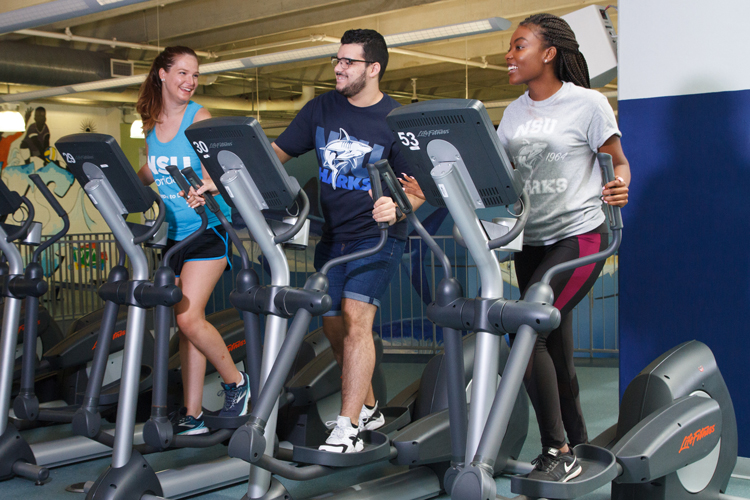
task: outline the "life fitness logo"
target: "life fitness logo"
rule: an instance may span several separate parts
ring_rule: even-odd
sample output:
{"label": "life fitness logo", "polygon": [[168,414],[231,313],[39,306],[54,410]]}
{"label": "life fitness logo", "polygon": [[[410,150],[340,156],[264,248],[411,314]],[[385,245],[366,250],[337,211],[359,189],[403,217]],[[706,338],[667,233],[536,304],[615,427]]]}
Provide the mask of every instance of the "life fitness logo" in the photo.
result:
{"label": "life fitness logo", "polygon": [[678,453],[680,453],[684,450],[691,448],[698,441],[714,433],[716,424],[704,427],[684,437],[681,447]]}
{"label": "life fitness logo", "polygon": [[[121,330],[114,333],[112,339],[114,340],[126,334],[126,332],[125,330]],[[93,350],[96,348],[97,344],[98,340],[91,349]]]}
{"label": "life fitness logo", "polygon": [[246,344],[246,340],[240,340],[228,345],[227,344],[228,351],[231,352],[236,349]]}

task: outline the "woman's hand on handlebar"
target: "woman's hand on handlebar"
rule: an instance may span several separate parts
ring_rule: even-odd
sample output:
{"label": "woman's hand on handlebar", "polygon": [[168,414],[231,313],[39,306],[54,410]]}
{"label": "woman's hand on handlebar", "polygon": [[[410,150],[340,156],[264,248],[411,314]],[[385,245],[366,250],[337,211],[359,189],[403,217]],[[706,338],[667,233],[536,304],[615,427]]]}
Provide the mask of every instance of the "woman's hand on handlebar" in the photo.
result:
{"label": "woman's hand on handlebar", "polygon": [[197,192],[191,185],[189,192],[186,195],[183,190],[179,192],[179,195],[184,197],[190,207],[194,209],[200,206],[205,205],[205,200],[201,194],[206,191],[204,184]]}
{"label": "woman's hand on handlebar", "polygon": [[401,183],[404,191],[407,195],[411,195],[416,197],[424,201],[426,200],[425,196],[421,188],[415,178],[404,173],[399,180]]}
{"label": "woman's hand on handlebar", "polygon": [[[373,218],[377,223],[386,222],[390,225],[397,223],[396,210],[396,205],[390,197],[386,196],[383,196],[374,202],[373,214]],[[370,195],[372,196],[371,190]]]}
{"label": "woman's hand on handlebar", "polygon": [[629,189],[622,177],[616,177],[614,181],[607,183],[602,190],[602,201],[607,204],[614,206],[623,207],[628,203],[628,195]]}

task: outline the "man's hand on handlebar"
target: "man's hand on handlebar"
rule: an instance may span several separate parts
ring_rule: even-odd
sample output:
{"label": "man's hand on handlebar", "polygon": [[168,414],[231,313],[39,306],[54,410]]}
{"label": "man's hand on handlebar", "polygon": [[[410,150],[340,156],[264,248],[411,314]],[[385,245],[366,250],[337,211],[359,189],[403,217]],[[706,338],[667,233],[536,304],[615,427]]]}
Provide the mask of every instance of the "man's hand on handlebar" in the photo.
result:
{"label": "man's hand on handlebar", "polygon": [[[386,222],[390,225],[397,223],[396,208],[396,204],[389,196],[383,196],[375,201],[373,211],[373,218],[377,223]],[[371,197],[372,195],[371,189],[369,193]]]}

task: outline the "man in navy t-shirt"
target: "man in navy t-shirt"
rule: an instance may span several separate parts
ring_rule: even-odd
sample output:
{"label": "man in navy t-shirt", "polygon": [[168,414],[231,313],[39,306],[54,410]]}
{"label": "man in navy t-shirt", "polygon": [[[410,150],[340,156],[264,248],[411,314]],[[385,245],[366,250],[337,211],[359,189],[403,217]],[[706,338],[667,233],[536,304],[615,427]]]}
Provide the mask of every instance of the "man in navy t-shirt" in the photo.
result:
{"label": "man in navy t-shirt", "polygon": [[[384,248],[376,255],[333,268],[328,275],[333,306],[323,319],[323,328],[342,370],[342,408],[334,429],[321,449],[341,453],[360,451],[364,448],[358,431],[378,429],[385,419],[378,409],[371,385],[375,362],[375,351],[371,331],[380,298],[388,286],[401,260],[407,235],[407,223],[384,187],[384,196],[372,202],[366,165],[387,158],[397,175],[408,175],[410,171],[385,120],[389,112],[400,104],[380,91],[379,84],[388,63],[388,51],[382,35],[372,30],[349,30],[343,35],[337,56],[332,58],[336,79],[336,90],[320,95],[305,105],[290,125],[272,145],[282,162],[314,149],[318,158],[322,209],[325,220],[322,239],[316,248],[315,265],[318,270],[332,258],[375,246],[380,236],[378,222],[389,222],[389,237]],[[415,210],[422,202],[420,198],[408,196]]]}

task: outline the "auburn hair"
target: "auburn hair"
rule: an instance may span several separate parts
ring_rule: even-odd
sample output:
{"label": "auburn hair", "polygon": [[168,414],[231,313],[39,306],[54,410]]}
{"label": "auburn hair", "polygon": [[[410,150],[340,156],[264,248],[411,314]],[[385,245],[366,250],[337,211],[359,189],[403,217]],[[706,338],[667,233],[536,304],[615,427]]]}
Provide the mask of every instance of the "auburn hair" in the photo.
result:
{"label": "auburn hair", "polygon": [[183,46],[171,46],[164,49],[154,60],[151,66],[147,77],[140,87],[138,100],[136,106],[136,110],[141,116],[143,123],[143,130],[146,135],[160,122],[159,119],[162,109],[162,82],[159,74],[159,70],[164,69],[167,73],[175,62],[178,57],[184,55],[190,55],[198,59],[196,54],[193,49]]}

